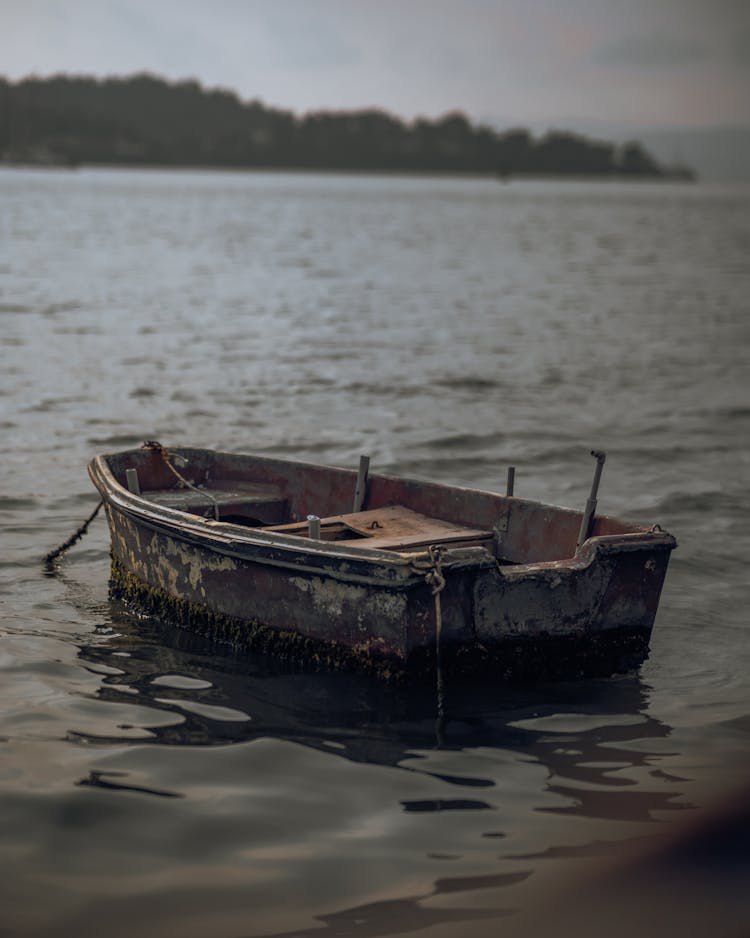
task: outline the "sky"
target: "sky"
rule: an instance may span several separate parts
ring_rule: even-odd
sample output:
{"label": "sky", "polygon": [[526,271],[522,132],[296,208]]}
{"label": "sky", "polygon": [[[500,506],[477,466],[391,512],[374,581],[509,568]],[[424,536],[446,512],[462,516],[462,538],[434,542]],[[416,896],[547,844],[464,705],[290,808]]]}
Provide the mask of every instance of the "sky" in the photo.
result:
{"label": "sky", "polygon": [[730,125],[750,126],[750,0],[0,0],[0,74],[12,79],[63,72],[103,76],[148,71],[173,80],[195,78],[206,86],[231,88],[242,97],[302,113],[311,110],[380,107],[403,118],[434,117],[452,110],[464,111],[472,120],[533,127],[591,125],[649,128],[697,128]]}

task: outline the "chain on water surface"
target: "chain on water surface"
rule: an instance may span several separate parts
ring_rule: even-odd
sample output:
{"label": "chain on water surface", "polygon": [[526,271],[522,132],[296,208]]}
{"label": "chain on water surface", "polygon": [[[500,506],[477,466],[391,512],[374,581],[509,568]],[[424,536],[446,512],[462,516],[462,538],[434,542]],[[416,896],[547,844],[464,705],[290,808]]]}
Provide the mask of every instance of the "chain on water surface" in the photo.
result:
{"label": "chain on water surface", "polygon": [[94,510],[78,529],[74,533],[71,537],[67,539],[64,543],[54,550],[50,552],[43,558],[43,562],[46,568],[50,569],[54,567],[54,562],[87,533],[88,527],[97,515],[104,503],[101,499]]}

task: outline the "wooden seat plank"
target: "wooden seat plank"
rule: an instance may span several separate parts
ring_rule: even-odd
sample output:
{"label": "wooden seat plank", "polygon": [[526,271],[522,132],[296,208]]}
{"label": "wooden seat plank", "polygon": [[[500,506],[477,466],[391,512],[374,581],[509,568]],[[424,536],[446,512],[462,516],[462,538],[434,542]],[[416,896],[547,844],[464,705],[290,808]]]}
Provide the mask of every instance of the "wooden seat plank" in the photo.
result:
{"label": "wooden seat plank", "polygon": [[230,507],[237,504],[274,502],[284,500],[284,495],[278,487],[270,484],[241,482],[216,486],[209,486],[197,491],[186,487],[180,487],[143,491],[141,496],[162,506],[183,510],[197,505],[204,506],[213,505],[214,499],[223,507]]}
{"label": "wooden seat plank", "polygon": [[[440,519],[424,515],[399,505],[321,518],[321,540],[331,540],[349,547],[363,547],[395,550],[412,548],[440,543],[446,544],[490,542],[492,532],[460,525]],[[273,526],[270,530],[307,537],[307,522]],[[327,529],[332,536],[326,537]],[[351,537],[346,536],[351,531]]]}

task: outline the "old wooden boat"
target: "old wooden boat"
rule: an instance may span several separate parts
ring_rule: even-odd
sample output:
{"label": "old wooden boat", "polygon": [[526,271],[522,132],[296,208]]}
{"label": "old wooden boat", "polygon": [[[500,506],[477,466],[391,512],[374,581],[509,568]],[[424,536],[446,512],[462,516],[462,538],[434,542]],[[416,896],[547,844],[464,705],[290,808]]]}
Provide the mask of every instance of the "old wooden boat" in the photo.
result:
{"label": "old wooden boat", "polygon": [[306,665],[361,668],[389,677],[442,672],[460,677],[479,675],[528,678],[608,674],[634,666],[645,658],[674,538],[662,530],[595,514],[595,497],[603,456],[599,456],[592,495],[584,513],[500,494],[368,472],[366,459],[357,470],[278,459],[145,443],[144,447],[94,458],[87,468],[105,504],[112,542],[111,593],[159,616],[238,647],[284,655]]}

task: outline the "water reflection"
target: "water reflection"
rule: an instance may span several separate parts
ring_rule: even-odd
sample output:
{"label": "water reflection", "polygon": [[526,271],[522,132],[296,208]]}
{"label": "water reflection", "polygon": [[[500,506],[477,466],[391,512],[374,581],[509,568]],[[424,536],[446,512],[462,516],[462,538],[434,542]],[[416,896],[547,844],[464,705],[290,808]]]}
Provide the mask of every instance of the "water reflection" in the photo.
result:
{"label": "water reflection", "polygon": [[[87,678],[63,715],[77,773],[60,790],[52,820],[29,798],[5,807],[26,821],[17,843],[27,842],[31,818],[34,843],[46,844],[44,831],[75,832],[79,868],[101,900],[98,907],[114,920],[128,897],[138,908],[138,924],[147,925],[142,865],[173,883],[159,906],[171,923],[184,923],[184,909],[200,894],[209,908],[228,907],[225,935],[376,936],[464,926],[478,934],[545,895],[548,869],[562,874],[589,858],[616,854],[623,839],[643,836],[668,813],[685,811],[684,780],[669,768],[675,754],[669,725],[649,714],[649,686],[635,674],[611,680],[525,686],[446,686],[442,726],[435,726],[438,703],[434,687],[390,688],[359,675],[301,672],[270,658],[234,655],[186,631],[134,615],[116,604],[103,604],[80,583],[74,599],[99,625],[77,644],[77,665]],[[58,851],[39,847],[33,869],[58,878]],[[66,902],[62,890],[49,900],[58,918]],[[82,920],[73,915],[65,926],[73,934]]]}
{"label": "water reflection", "polygon": [[513,914],[516,909],[495,907],[478,909],[465,907],[461,908],[432,907],[423,905],[424,901],[454,893],[510,887],[524,881],[531,875],[531,871],[502,875],[438,879],[430,892],[395,900],[387,900],[361,905],[330,914],[315,917],[321,924],[308,929],[254,935],[255,938],[348,938],[355,935],[370,938],[420,931],[433,926],[460,923],[465,926],[472,923],[493,921]]}
{"label": "water reflection", "polygon": [[[172,746],[212,746],[267,738],[291,742],[356,763],[397,768],[473,792],[452,797],[401,799],[404,813],[492,809],[502,802],[496,772],[479,772],[472,761],[451,759],[451,753],[492,752],[544,768],[547,780],[541,787],[547,797],[533,809],[545,813],[634,822],[659,820],[663,814],[692,807],[681,798],[682,778],[661,769],[660,763],[676,755],[667,745],[671,727],[647,713],[649,689],[636,674],[609,680],[538,685],[446,687],[443,720],[436,731],[437,700],[433,688],[389,688],[363,676],[331,673],[305,673],[263,656],[236,656],[186,631],[132,615],[115,606],[109,623],[98,630],[97,642],[82,647],[79,655],[87,668],[103,676],[97,697],[110,703],[122,703],[129,696],[139,707],[157,710],[163,718],[149,724],[147,740]],[[89,742],[121,743],[124,737],[115,731],[108,735],[87,735]]]}
{"label": "water reflection", "polygon": [[130,776],[125,772],[90,770],[88,777],[80,780],[77,784],[81,786],[87,786],[116,791],[128,791],[161,797],[174,798],[184,797],[179,793],[159,790],[154,788],[117,781],[121,778],[126,778]]}

